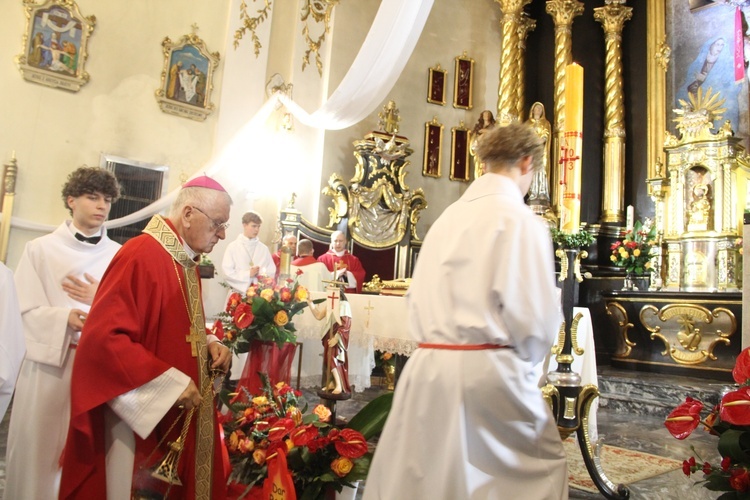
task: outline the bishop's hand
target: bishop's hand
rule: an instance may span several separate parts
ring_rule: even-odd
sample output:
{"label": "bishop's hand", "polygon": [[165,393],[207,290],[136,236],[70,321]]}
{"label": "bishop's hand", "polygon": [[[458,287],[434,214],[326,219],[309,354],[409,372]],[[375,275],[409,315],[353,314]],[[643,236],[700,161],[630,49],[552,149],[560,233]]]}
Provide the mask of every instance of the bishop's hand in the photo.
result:
{"label": "bishop's hand", "polygon": [[227,374],[232,357],[230,349],[219,341],[209,343],[208,348],[209,355],[212,359],[211,368],[222,371]]}
{"label": "bishop's hand", "polygon": [[191,379],[187,387],[180,396],[175,403],[176,406],[182,409],[190,410],[200,405],[202,398],[196,385],[192,379]]}

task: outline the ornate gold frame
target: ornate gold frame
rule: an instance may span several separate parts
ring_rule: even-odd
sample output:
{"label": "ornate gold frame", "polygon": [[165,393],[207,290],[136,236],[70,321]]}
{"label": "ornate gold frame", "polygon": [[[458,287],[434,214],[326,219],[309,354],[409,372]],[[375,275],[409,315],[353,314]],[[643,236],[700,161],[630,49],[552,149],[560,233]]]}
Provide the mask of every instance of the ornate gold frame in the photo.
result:
{"label": "ornate gold frame", "polygon": [[467,56],[465,51],[463,55],[455,58],[454,83],[454,88],[453,107],[463,109],[469,110],[473,108],[473,88],[474,66],[475,61]]}
{"label": "ornate gold frame", "polygon": [[23,78],[28,81],[52,87],[76,92],[89,81],[89,75],[85,70],[85,65],[88,55],[88,41],[96,23],[95,15],[84,17],[74,0],[48,0],[43,4],[36,4],[31,0],[24,0],[24,8],[27,21],[22,41],[23,52],[15,58]]}
{"label": "ornate gold frame", "polygon": [[440,64],[435,65],[437,66],[428,69],[428,85],[427,102],[440,105],[446,105],[446,99],[445,95],[446,93],[447,71],[443,70]]}
{"label": "ornate gold frame", "polygon": [[[471,131],[465,127],[464,123],[462,120],[458,127],[451,128],[451,151],[450,180],[454,180],[466,182],[470,181],[470,153]],[[460,175],[461,164],[463,165],[464,175]]]}
{"label": "ornate gold frame", "polygon": [[[163,112],[203,122],[214,110],[215,106],[211,101],[214,74],[220,59],[219,52],[209,52],[204,41],[194,33],[198,28],[193,24],[193,33],[183,36],[178,43],[173,43],[169,37],[165,37],[162,43],[164,58],[163,67],[161,75],[161,87],[155,92],[157,101]],[[197,69],[206,78],[202,83],[200,77],[192,83],[194,92],[185,92],[179,89],[178,72],[187,71]],[[191,66],[187,67],[188,62]],[[190,93],[191,97],[186,96]]]}
{"label": "ornate gold frame", "polygon": [[442,141],[444,125],[439,123],[436,116],[429,122],[425,123],[424,151],[423,158],[423,167],[422,172],[423,176],[439,178],[441,175],[442,153]]}

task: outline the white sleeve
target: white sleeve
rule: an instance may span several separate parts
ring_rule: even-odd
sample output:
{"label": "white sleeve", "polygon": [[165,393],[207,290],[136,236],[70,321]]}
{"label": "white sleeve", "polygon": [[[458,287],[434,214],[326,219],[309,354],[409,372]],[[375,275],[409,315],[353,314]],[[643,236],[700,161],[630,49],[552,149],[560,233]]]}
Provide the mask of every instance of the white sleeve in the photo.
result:
{"label": "white sleeve", "polygon": [[22,322],[12,272],[0,264],[0,420],[4,415],[14,390],[16,380],[25,352],[25,340],[23,334]]}
{"label": "white sleeve", "polygon": [[248,266],[243,266],[237,253],[243,250],[240,244],[232,241],[227,247],[222,262],[222,269],[225,275],[225,281],[235,290],[245,294],[250,282],[250,270]]}
{"label": "white sleeve", "polygon": [[107,403],[115,414],[122,420],[137,434],[144,439],[149,435],[170,409],[188,386],[191,378],[175,368],[170,368],[163,374],[140,387],[112,399]]}

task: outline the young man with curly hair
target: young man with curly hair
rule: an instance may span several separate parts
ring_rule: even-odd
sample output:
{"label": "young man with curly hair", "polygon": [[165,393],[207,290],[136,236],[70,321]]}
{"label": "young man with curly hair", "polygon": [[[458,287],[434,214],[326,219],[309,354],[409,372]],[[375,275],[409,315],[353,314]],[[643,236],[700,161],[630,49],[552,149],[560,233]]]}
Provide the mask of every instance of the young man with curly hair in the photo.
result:
{"label": "young man with curly hair", "polygon": [[63,222],[51,233],[30,241],[26,246],[15,273],[27,351],[17,382],[11,416],[7,447],[7,480],[5,490],[6,498],[57,498],[60,478],[59,462],[67,434],[70,411],[70,383],[73,363],[82,328],[102,275],[121,245],[109,239],[103,225],[109,214],[111,205],[120,196],[120,187],[113,174],[100,168],[81,167],[70,174],[62,190],[62,199],[72,218]]}

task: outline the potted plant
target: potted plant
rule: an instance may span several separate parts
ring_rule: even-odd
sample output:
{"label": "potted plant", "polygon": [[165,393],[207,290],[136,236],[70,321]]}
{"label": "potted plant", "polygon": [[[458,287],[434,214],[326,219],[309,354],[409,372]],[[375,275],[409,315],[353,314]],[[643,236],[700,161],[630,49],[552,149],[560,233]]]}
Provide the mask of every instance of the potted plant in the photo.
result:
{"label": "potted plant", "polygon": [[210,258],[206,255],[201,255],[201,257],[198,266],[199,274],[202,279],[210,279],[214,278],[215,274],[215,268],[213,263]]}

